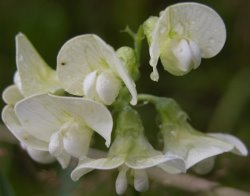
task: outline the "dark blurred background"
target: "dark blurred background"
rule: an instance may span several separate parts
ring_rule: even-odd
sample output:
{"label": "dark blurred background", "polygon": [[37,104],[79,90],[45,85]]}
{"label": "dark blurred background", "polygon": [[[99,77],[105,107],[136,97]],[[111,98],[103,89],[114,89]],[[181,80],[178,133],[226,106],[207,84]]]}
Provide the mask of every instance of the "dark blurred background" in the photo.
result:
{"label": "dark blurred background", "polygon": [[[151,68],[148,64],[149,57],[147,45],[144,41],[141,62],[141,77],[137,84],[138,93],[150,93],[161,96],[174,97],[190,116],[192,125],[203,132],[222,132],[234,134],[242,140],[249,148],[250,144],[250,17],[250,0],[227,0],[213,1],[205,0],[203,1],[196,1],[210,6],[220,14],[227,26],[227,39],[224,49],[215,57],[211,59],[203,59],[200,68],[183,77],[174,77],[167,73],[159,65],[160,73],[160,79],[158,83],[154,82],[149,79]],[[167,6],[182,1],[166,0],[78,0],[71,1],[67,0],[20,0],[0,0],[0,93],[8,85],[12,83],[14,73],[16,69],[15,62],[15,48],[14,37],[19,32],[24,32],[49,65],[55,68],[57,53],[64,42],[76,35],[91,33],[97,34],[116,49],[124,45],[133,46],[131,38],[125,33],[120,32],[128,25],[134,31],[151,15],[156,15]],[[34,163],[18,145],[13,145],[4,136],[0,140],[0,195],[41,196],[60,195],[115,195],[114,184],[116,173],[103,172],[99,171],[91,173],[77,183],[72,183],[69,175],[70,169],[64,171],[56,164],[45,166]],[[208,179],[218,181],[225,185],[248,191],[250,191],[250,161],[249,157],[244,158],[233,155],[227,154],[216,159],[215,169],[204,177]],[[142,195],[188,195],[190,194],[173,187],[164,187],[152,181],[150,190]],[[155,135],[151,121],[147,120],[145,124],[148,136],[153,142]],[[146,107],[140,110],[144,113],[144,120],[152,119],[151,108]],[[132,188],[128,189],[127,195],[136,195]],[[1,110],[4,104],[1,100],[0,105]]]}

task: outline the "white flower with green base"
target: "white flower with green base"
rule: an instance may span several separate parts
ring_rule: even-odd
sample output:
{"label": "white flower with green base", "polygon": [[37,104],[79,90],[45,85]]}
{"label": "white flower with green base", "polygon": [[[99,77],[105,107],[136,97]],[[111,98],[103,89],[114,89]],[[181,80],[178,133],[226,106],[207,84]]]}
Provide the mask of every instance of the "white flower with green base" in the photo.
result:
{"label": "white flower with green base", "polygon": [[155,150],[148,141],[144,135],[142,123],[139,116],[137,112],[128,106],[124,108],[120,113],[117,121],[116,136],[109,150],[107,157],[98,159],[84,158],[73,171],[71,174],[72,180],[78,180],[82,176],[91,171],[95,169],[108,170],[118,168],[120,169],[116,182],[116,190],[118,194],[122,194],[126,191],[127,185],[127,173],[130,169],[130,174],[134,175],[134,186],[137,191],[144,191],[148,189],[148,179],[146,169],[152,167],[156,166],[160,166],[170,173],[179,173],[186,169],[183,161],[178,156],[172,155],[167,156],[163,155],[160,151]]}
{"label": "white flower with green base", "polygon": [[[87,173],[95,169],[106,170],[118,168],[119,172],[116,181],[116,192],[121,195],[126,191],[128,182],[133,179],[132,183],[137,191],[145,191],[149,185],[146,169],[157,166],[166,172],[173,174],[184,172],[191,167],[198,173],[206,173],[213,167],[215,156],[225,152],[232,152],[239,155],[246,156],[248,152],[244,144],[237,138],[229,134],[215,133],[204,134],[194,129],[187,121],[188,117],[173,99],[156,97],[152,95],[137,95],[134,81],[138,80],[140,75],[139,69],[141,42],[146,36],[150,46],[150,64],[153,68],[151,75],[152,80],[158,81],[157,63],[160,58],[165,70],[176,76],[181,76],[200,66],[201,58],[209,58],[215,56],[222,48],[225,42],[226,34],[224,23],[215,11],[208,7],[197,3],[180,3],[167,8],[157,17],[151,17],[139,27],[138,32],[134,33],[127,27],[125,31],[131,35],[134,40],[134,48],[123,46],[116,51],[96,35],[88,34],[75,37],[64,44],[60,50],[57,59],[57,70],[55,71],[48,66],[25,36],[21,33],[16,36],[16,55],[17,71],[14,77],[14,84],[5,89],[2,96],[6,105],[2,112],[2,118],[5,124],[15,137],[19,140],[21,145],[34,160],[41,163],[50,163],[57,160],[63,168],[67,167],[72,156],[79,161],[77,167],[71,172],[71,178],[75,181]],[[164,144],[162,151],[155,150],[144,135],[144,129],[139,114],[128,104],[136,105],[137,98],[145,103],[150,102],[154,104],[161,120],[160,129]],[[111,134],[113,126],[113,121],[111,113],[104,105],[111,105],[112,114],[116,117],[117,113],[115,137],[106,157],[102,158],[95,158],[89,151],[92,136],[95,132],[105,139],[107,148],[111,143]]]}
{"label": "white flower with green base", "polygon": [[185,161],[186,169],[188,169],[199,162],[208,158],[213,157],[219,154],[226,152],[232,152],[239,155],[247,156],[248,152],[244,144],[237,138],[229,134],[215,133],[204,134],[194,129],[187,121],[188,117],[186,113],[182,111],[178,104],[172,99],[168,98],[161,98],[149,95],[139,95],[139,100],[146,100],[154,104],[158,113],[159,113],[161,120],[161,124],[160,129],[163,135],[164,147],[163,151],[166,155],[173,154],[180,157]]}
{"label": "white flower with green base", "polygon": [[144,30],[150,45],[150,64],[154,70],[151,74],[151,79],[158,82],[159,76],[157,66],[158,59],[160,58],[163,65],[164,69],[174,75],[179,76],[186,74],[192,70],[198,68],[201,62],[201,58],[210,58],[218,54],[224,45],[226,37],[226,31],[224,23],[218,14],[211,8],[202,4],[196,3],[180,3],[168,7],[163,11],[161,12],[159,17],[150,17],[144,24]]}
{"label": "white flower with green base", "polygon": [[[88,151],[92,135],[94,131],[101,135],[106,141],[106,146],[110,145],[111,134],[113,122],[110,112],[102,105],[93,101],[81,98],[63,97],[44,94],[27,98],[17,103],[15,107],[15,112],[24,130],[33,138],[42,142],[43,146],[30,146],[36,149],[41,148],[50,152],[51,155],[58,158],[66,154],[68,159],[72,156],[80,159],[81,157],[85,156]],[[10,126],[13,121],[10,121],[5,123]],[[29,143],[24,140],[22,142],[29,146]]]}
{"label": "white flower with green base", "polygon": [[77,36],[64,44],[59,52],[57,59],[57,71],[60,82],[65,90],[71,94],[79,96],[85,96],[92,99],[107,105],[111,104],[115,101],[123,82],[131,94],[132,97],[131,104],[135,105],[137,101],[137,94],[134,82],[129,75],[122,61],[118,57],[113,48],[104,42],[102,39],[95,35],[91,34],[87,34],[85,35]]}
{"label": "white flower with green base", "polygon": [[[49,67],[41,57],[27,38],[24,34],[20,33],[16,37],[16,57],[17,71],[14,76],[14,85],[7,87],[4,91],[2,95],[4,102],[8,105],[3,108],[2,114],[2,118],[6,125],[12,133],[20,142],[23,147],[28,153],[32,159],[38,162],[43,163],[50,163],[56,159],[47,152],[45,143],[29,134],[22,126],[14,111],[14,107],[18,101],[20,101],[26,97],[33,96],[31,95],[52,92],[60,88],[59,82],[57,79],[56,72]],[[69,159],[62,155],[58,159],[61,164],[64,169],[69,161]]]}
{"label": "white flower with green base", "polygon": [[[11,132],[16,138],[20,143],[24,150],[26,150],[30,157],[34,160],[40,163],[50,163],[54,161],[55,161],[55,157],[51,156],[48,151],[45,150],[45,146],[47,145],[43,142],[37,139],[28,133],[22,126],[14,111],[14,107],[16,103],[24,98],[21,94],[17,87],[14,85],[12,85],[5,89],[5,90],[2,95],[3,99],[7,105],[2,111],[2,118],[5,124]],[[65,164],[62,159],[61,162],[60,162],[64,168]]]}

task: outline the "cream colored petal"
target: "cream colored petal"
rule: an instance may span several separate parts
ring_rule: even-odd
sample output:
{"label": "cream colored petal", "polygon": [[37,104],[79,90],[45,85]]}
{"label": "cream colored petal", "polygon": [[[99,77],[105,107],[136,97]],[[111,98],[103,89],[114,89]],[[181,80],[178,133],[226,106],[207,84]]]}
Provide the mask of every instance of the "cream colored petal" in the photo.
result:
{"label": "cream colored petal", "polygon": [[232,152],[239,155],[246,156],[248,155],[248,151],[246,147],[242,141],[236,137],[232,135],[228,134],[218,133],[209,133],[208,135],[216,138],[229,143],[235,146],[234,147],[234,148]]}
{"label": "cream colored petal", "polygon": [[56,131],[58,132],[53,133],[50,138],[49,147],[49,151],[51,155],[55,156],[55,157],[60,155],[63,151],[63,137],[61,133],[59,132],[61,131]]}
{"label": "cream colored petal", "polygon": [[[197,3],[179,3],[168,7],[161,15],[157,25],[155,31],[160,31],[164,29],[164,26],[160,27],[159,25],[163,25],[167,24],[165,32],[172,33],[172,34],[177,33],[181,37],[190,39],[196,42],[201,50],[201,54],[203,58],[210,58],[218,54],[224,45],[226,38],[226,31],[224,23],[220,16],[211,8],[205,5]],[[162,41],[161,39],[158,41]]]}
{"label": "cream colored petal", "polygon": [[117,194],[120,195],[124,194],[126,192],[128,183],[127,180],[127,172],[129,168],[124,165],[123,165],[120,170],[115,183],[116,191]]}
{"label": "cream colored petal", "polygon": [[63,144],[65,151],[74,157],[79,158],[86,155],[88,151],[93,131],[87,128],[83,129],[76,123],[73,123],[67,127],[66,131],[63,136]]}
{"label": "cream colored petal", "polygon": [[190,168],[190,167],[199,162],[205,159],[222,153],[231,151],[233,149],[233,145],[230,144],[221,140],[215,139],[215,138],[204,135],[198,132],[193,131],[177,130],[173,130],[165,134],[164,139],[165,146],[163,150],[167,153],[174,154],[181,157],[185,160],[186,165],[186,169]]}
{"label": "cream colored petal", "polygon": [[[140,154],[139,154],[135,157],[130,157],[126,160],[126,165],[131,168],[136,169],[143,169],[148,168],[162,164],[170,160],[165,156],[159,152],[153,152],[155,153],[150,152],[150,153],[146,155]],[[129,156],[129,154],[127,155]]]}
{"label": "cream colored petal", "polygon": [[148,177],[146,171],[147,170],[142,169],[140,170],[134,170],[134,186],[136,190],[140,192],[144,192],[144,191],[148,190],[149,186],[149,182]]}
{"label": "cream colored petal", "polygon": [[80,161],[77,167],[72,171],[71,176],[71,177],[73,181],[77,181],[80,177],[91,171],[95,169],[104,170],[108,170],[113,169],[118,167],[124,163],[124,159],[123,159],[119,157],[112,157],[108,158],[94,159],[86,158]]}
{"label": "cream colored petal", "polygon": [[[169,40],[174,39],[183,39],[190,40],[194,42],[198,45],[202,58],[210,58],[218,54],[223,47],[226,39],[226,31],[224,23],[219,15],[212,9],[205,5],[197,3],[179,3],[168,7],[161,13],[160,17],[157,22],[152,33],[152,37],[149,51],[150,53],[150,64],[153,68],[153,72],[151,74],[151,79],[158,82],[159,76],[157,69],[157,63],[160,56],[162,55],[163,49],[165,47],[169,44]],[[201,59],[197,58],[194,68],[198,67],[200,60]],[[197,51],[191,45],[193,52]]]}
{"label": "cream colored petal", "polygon": [[49,95],[45,94],[43,95],[33,96],[25,99],[17,103],[15,107],[15,111],[20,121],[29,134],[44,141],[49,142],[50,138],[53,133],[58,131],[64,122],[67,121],[67,111],[63,110],[60,104],[52,99]]}
{"label": "cream colored petal", "polygon": [[38,94],[50,92],[55,90],[59,88],[59,84],[57,79],[56,72],[49,67],[37,52],[33,46],[24,34],[20,33],[16,37],[16,62],[19,75],[20,76],[22,93],[26,96],[30,96],[34,94]]}
{"label": "cream colored petal", "polygon": [[[186,74],[199,65],[195,64],[199,62],[197,61],[201,61],[201,57],[196,54],[196,53],[200,51],[196,51],[197,48],[195,43],[189,41],[185,39],[177,40],[173,39],[162,49],[161,60],[164,69],[174,75],[179,76]],[[189,44],[192,43],[192,46]],[[200,59],[195,59],[198,58]]]}
{"label": "cream colored petal", "polygon": [[186,172],[186,168],[185,161],[183,158],[184,157],[178,157],[180,156],[173,155],[166,153],[165,156],[166,156],[166,160],[165,162],[158,165],[156,166],[162,169],[166,172],[172,174],[184,173]]}
{"label": "cream colored petal", "polygon": [[[108,109],[104,106],[103,105],[93,101],[87,99],[79,98],[63,98],[66,100],[62,103],[65,105],[66,110],[68,110],[77,121],[82,121],[82,117],[84,119],[84,123],[85,123],[92,129],[100,135],[106,140],[106,146],[109,146],[111,141],[111,134],[113,126],[113,121],[112,116]],[[61,99],[59,96],[57,99]]]}
{"label": "cream colored petal", "polygon": [[[176,156],[168,156],[164,155],[161,152],[154,149],[144,136],[141,136],[134,141],[134,143],[131,143],[130,146],[128,153],[127,151],[127,156],[125,164],[129,167],[135,169],[143,169],[148,168],[162,164],[168,165],[174,167],[174,162],[173,161],[179,162],[180,160],[182,168],[176,168],[179,169],[185,170],[185,166],[183,160],[182,160]],[[123,145],[119,148],[121,148],[125,145]]]}
{"label": "cream colored petal", "polygon": [[67,152],[63,150],[61,154],[56,157],[56,158],[60,164],[63,169],[67,168],[70,162],[71,158],[71,157]]}
{"label": "cream colored petal", "polygon": [[16,86],[23,96],[22,85],[20,75],[18,71],[16,71],[14,75],[14,77],[13,81]]}
{"label": "cream colored petal", "polygon": [[[52,134],[60,130],[60,129],[65,123],[73,120],[78,123],[87,126],[95,131],[103,137],[106,141],[107,146],[110,144],[112,127],[113,127],[113,122],[112,117],[110,113],[106,107],[101,104],[95,102],[87,99],[74,97],[66,97],[43,94],[27,98],[17,104],[15,108],[16,113],[21,122],[25,127],[26,130],[32,135],[42,140],[49,142]],[[85,129],[84,126],[81,128]]]}
{"label": "cream colored petal", "polygon": [[15,105],[15,103],[21,100],[22,98],[23,100],[23,97],[20,92],[16,86],[17,85],[10,85],[12,86],[8,86],[3,92],[2,96],[5,103],[9,105]]}
{"label": "cream colored petal", "polygon": [[100,100],[106,105],[111,105],[115,100],[119,93],[120,87],[121,87],[121,83],[119,79],[111,72],[106,71],[106,72],[101,73],[98,77],[96,83],[96,91]]}
{"label": "cream colored petal", "polygon": [[96,97],[96,85],[97,71],[93,71],[93,72],[88,73],[85,78],[83,82],[83,91],[85,96],[89,98],[94,100]]}
{"label": "cream colored petal", "polygon": [[195,69],[199,67],[201,62],[201,52],[199,47],[194,41],[190,40],[188,41],[190,49],[192,53],[193,69]]}
{"label": "cream colored petal", "polygon": [[47,164],[54,162],[56,160],[55,157],[51,156],[48,151],[44,151],[36,150],[32,148],[29,148],[28,146],[27,151],[28,153],[31,158],[35,161],[40,163]]}
{"label": "cream colored petal", "polygon": [[192,167],[192,170],[199,174],[203,175],[207,174],[213,169],[215,161],[215,157],[210,157],[206,159],[205,159],[200,162],[196,164]]}
{"label": "cream colored petal", "polygon": [[2,119],[5,124],[7,127],[11,132],[20,142],[25,144],[27,146],[35,149],[44,151],[48,150],[48,143],[41,140],[32,136],[32,135],[28,133],[20,123],[19,119],[17,117],[13,108],[14,107],[9,106],[5,106],[3,110],[2,111]]}
{"label": "cream colored petal", "polygon": [[97,36],[92,34],[88,34],[84,35],[78,36],[68,41],[64,44],[59,52],[57,59],[57,72],[60,80],[64,89],[70,93],[76,95],[84,95],[82,85],[82,83],[88,73],[96,70],[98,71],[102,71],[110,69],[121,78],[127,87],[131,94],[132,98],[131,103],[136,105],[137,99],[137,94],[133,80],[130,77],[120,59],[116,55],[114,49]]}

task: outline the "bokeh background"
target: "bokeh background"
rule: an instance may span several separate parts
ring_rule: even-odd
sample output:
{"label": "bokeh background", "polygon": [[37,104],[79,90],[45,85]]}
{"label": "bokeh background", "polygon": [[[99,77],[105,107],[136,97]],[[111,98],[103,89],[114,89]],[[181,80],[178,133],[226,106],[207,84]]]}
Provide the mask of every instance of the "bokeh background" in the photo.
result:
{"label": "bokeh background", "polygon": [[[190,117],[192,125],[203,132],[221,132],[234,134],[244,141],[248,148],[250,147],[250,21],[250,0],[227,0],[213,1],[205,0],[196,2],[207,4],[216,10],[222,16],[227,28],[227,39],[224,49],[215,58],[203,60],[200,68],[183,77],[174,77],[160,69],[160,79],[158,83],[154,82],[149,79],[151,68],[148,64],[148,45],[144,41],[141,62],[141,77],[137,84],[137,90],[141,93],[148,93],[175,98]],[[55,68],[56,62],[56,55],[63,43],[74,36],[87,33],[96,33],[116,49],[124,45],[133,46],[131,38],[125,33],[120,32],[128,25],[134,31],[151,15],[156,15],[167,6],[182,1],[168,0],[47,0],[0,0],[0,93],[8,85],[12,84],[13,76],[16,69],[15,62],[15,35],[19,32],[25,33],[48,64]],[[0,137],[0,195],[37,196],[63,195],[67,196],[94,195],[115,195],[114,182],[117,173],[97,171],[87,175],[76,183],[72,182],[69,175],[72,168],[63,171],[58,164],[42,165],[33,162],[8,134],[2,129]],[[239,157],[235,155],[225,154],[216,159],[215,168],[203,178],[220,182],[224,185],[233,187],[250,192],[250,157]],[[192,194],[171,186],[165,187],[152,181],[150,190],[140,195],[192,195]],[[147,134],[151,141],[156,140],[157,132],[152,124],[152,108],[148,107],[138,108],[143,114]],[[129,188],[126,195],[139,195],[133,188]],[[0,110],[5,105],[1,99]]]}

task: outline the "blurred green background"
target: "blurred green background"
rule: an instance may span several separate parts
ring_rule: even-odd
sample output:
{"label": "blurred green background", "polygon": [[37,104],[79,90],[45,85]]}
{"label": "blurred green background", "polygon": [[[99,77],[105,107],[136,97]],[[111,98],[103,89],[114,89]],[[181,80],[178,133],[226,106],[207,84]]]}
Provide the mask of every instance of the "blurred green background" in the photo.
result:
{"label": "blurred green background", "polygon": [[[141,77],[137,84],[138,93],[148,93],[175,98],[190,117],[192,125],[203,132],[222,132],[234,134],[240,138],[249,148],[250,144],[250,12],[250,0],[229,0],[207,1],[195,1],[211,6],[222,16],[227,28],[227,39],[224,49],[215,58],[203,60],[199,69],[183,77],[174,77],[161,69],[159,83],[154,82],[149,79],[151,68],[148,64],[149,57],[147,45],[144,41],[141,62]],[[167,6],[181,1],[165,0],[58,0],[0,0],[0,93],[8,85],[12,83],[14,73],[16,69],[15,64],[15,48],[14,37],[19,32],[24,32],[48,64],[55,68],[56,62],[56,55],[63,43],[74,36],[87,33],[96,33],[116,49],[124,45],[133,46],[133,42],[127,34],[121,32],[128,24],[134,32],[150,15],[156,15]],[[117,173],[97,171],[87,175],[79,182],[73,183],[69,177],[70,169],[63,171],[58,164],[42,165],[33,162],[19,146],[9,142],[10,139],[0,135],[0,195],[6,196],[11,195],[30,196],[71,195],[75,196],[84,195],[115,195],[114,183]],[[216,159],[216,167],[204,178],[217,181],[225,185],[248,191],[250,191],[250,161],[249,157],[244,158],[229,154],[225,154]],[[152,181],[150,190],[140,195],[193,195],[175,187],[164,187]],[[148,136],[152,142],[155,138],[156,133],[152,124],[152,107],[138,108],[143,112]],[[127,195],[138,195],[132,188],[128,188]],[[0,105],[1,110],[4,104],[1,100]]]}

